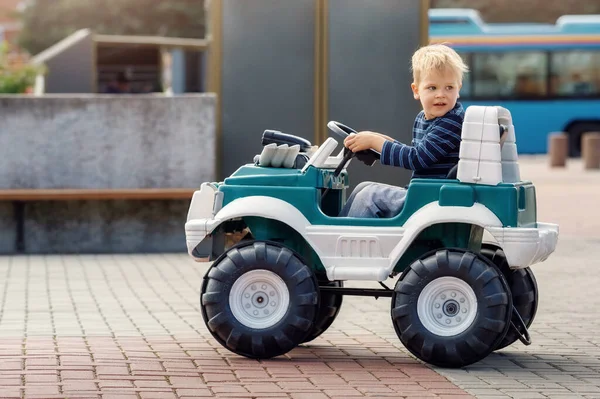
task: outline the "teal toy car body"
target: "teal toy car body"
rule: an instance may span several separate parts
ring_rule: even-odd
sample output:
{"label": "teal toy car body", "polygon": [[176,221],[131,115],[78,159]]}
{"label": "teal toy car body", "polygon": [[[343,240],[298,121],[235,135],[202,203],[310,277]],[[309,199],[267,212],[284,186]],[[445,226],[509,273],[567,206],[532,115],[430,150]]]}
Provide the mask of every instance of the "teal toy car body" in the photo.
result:
{"label": "teal toy car body", "polygon": [[[531,182],[520,179],[514,129],[509,112],[501,107],[469,107],[466,112],[456,177],[444,179],[412,179],[403,209],[396,217],[384,219],[361,219],[336,216],[344,203],[349,180],[345,168],[353,154],[343,150],[332,156],[339,143],[331,137],[316,149],[299,139],[278,145],[274,143],[267,145],[254,164],[244,165],[221,183],[203,183],[192,199],[185,228],[189,254],[196,260],[213,262],[203,281],[201,300],[202,313],[208,329],[221,344],[233,352],[252,358],[267,358],[279,355],[322,334],[333,322],[341,306],[343,295],[391,297],[391,317],[396,332],[407,349],[421,360],[444,367],[459,367],[479,361],[493,351],[519,341],[529,344],[528,330],[537,310],[537,284],[529,266],[543,261],[554,251],[558,236],[558,225],[537,222],[535,188]],[[344,287],[342,282],[352,280],[381,282],[382,289]],[[372,154],[357,154],[366,164],[373,164]],[[382,282],[399,275],[392,290]],[[308,161],[303,167],[296,167],[302,153]],[[341,124],[330,122],[331,129],[340,131]],[[506,126],[502,136],[498,126]]]}

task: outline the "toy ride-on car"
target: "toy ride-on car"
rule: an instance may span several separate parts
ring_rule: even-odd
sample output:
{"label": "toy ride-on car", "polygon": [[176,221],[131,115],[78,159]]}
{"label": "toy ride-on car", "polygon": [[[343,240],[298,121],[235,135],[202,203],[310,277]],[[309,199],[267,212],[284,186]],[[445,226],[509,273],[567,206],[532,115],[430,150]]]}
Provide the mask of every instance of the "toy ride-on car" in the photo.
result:
{"label": "toy ride-on car", "polygon": [[[518,340],[530,344],[528,331],[537,311],[538,291],[530,266],[543,261],[554,251],[558,237],[558,225],[537,222],[534,184],[521,180],[511,114],[504,108],[471,106],[466,111],[456,175],[441,179],[412,179],[401,214],[391,218],[370,219],[338,217],[345,200],[348,177],[345,168],[355,154],[344,149],[332,156],[338,142],[332,137],[316,148],[302,138],[266,130],[261,154],[220,183],[205,183],[193,194],[185,227],[188,252],[197,261],[212,261],[201,288],[201,312],[209,331],[219,343],[234,353],[251,358],[268,358],[281,355],[325,332],[341,309],[343,295],[391,297],[391,319],[398,337],[410,352],[425,362],[444,367],[459,367],[471,364]],[[382,289],[344,287],[342,282],[352,280],[380,282]],[[340,139],[354,131],[336,121],[327,124]],[[380,154],[370,149],[355,156],[370,166]],[[398,276],[394,289],[387,288],[383,281]]]}

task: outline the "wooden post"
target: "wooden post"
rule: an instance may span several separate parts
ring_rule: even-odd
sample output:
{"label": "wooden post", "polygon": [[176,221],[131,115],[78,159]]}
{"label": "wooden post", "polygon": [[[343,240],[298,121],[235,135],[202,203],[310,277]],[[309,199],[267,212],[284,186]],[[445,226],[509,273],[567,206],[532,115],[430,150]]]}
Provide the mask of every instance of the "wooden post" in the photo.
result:
{"label": "wooden post", "polygon": [[584,169],[600,169],[600,132],[589,132],[584,134],[582,140],[582,156],[584,165]]}
{"label": "wooden post", "polygon": [[549,135],[548,144],[548,150],[550,165],[552,167],[565,167],[568,154],[568,150],[569,144],[568,135],[563,132],[554,132]]}

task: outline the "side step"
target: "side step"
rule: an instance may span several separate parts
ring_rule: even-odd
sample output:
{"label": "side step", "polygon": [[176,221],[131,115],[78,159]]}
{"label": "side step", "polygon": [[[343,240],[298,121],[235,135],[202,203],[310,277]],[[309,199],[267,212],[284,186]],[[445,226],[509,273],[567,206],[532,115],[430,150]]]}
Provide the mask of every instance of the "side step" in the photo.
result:
{"label": "side step", "polygon": [[326,292],[341,295],[366,296],[372,296],[376,298],[383,297],[392,297],[394,291],[389,289],[362,288],[350,288],[340,287],[324,286],[320,286],[320,292]]}

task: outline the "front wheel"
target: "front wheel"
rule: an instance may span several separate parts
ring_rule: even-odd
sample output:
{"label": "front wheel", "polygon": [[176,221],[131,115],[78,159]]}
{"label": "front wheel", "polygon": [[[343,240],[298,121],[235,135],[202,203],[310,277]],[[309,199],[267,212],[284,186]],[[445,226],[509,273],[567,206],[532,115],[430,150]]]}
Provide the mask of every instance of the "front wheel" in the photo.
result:
{"label": "front wheel", "polygon": [[477,362],[491,353],[504,337],[509,327],[512,307],[512,299],[505,278],[496,267],[474,253],[456,249],[448,249],[429,254],[411,264],[396,285],[393,296],[391,314],[395,330],[401,341],[410,352],[423,361],[440,367],[461,367]]}
{"label": "front wheel", "polygon": [[231,248],[215,261],[205,277],[201,294],[201,307],[204,320],[213,337],[226,348],[235,353],[251,358],[265,359],[281,355],[301,344],[313,327],[318,305],[318,285],[314,274],[295,253],[284,247],[271,242],[250,241]]}

